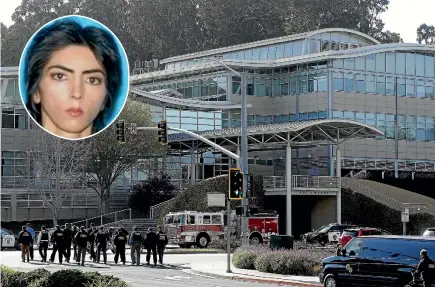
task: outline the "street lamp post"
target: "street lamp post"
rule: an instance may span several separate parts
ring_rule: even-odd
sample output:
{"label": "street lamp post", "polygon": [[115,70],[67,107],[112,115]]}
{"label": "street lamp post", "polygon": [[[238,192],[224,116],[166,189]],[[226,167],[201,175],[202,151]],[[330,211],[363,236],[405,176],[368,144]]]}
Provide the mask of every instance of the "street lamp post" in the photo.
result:
{"label": "street lamp post", "polygon": [[248,222],[247,216],[248,206],[249,202],[248,201],[247,191],[248,187],[248,151],[247,128],[247,96],[246,73],[240,73],[236,71],[222,61],[216,58],[207,58],[203,60],[211,60],[223,66],[235,76],[240,77],[241,81],[241,145],[240,162],[241,168],[243,175],[243,191],[242,208],[243,210],[241,223],[242,235],[242,245],[249,245]]}

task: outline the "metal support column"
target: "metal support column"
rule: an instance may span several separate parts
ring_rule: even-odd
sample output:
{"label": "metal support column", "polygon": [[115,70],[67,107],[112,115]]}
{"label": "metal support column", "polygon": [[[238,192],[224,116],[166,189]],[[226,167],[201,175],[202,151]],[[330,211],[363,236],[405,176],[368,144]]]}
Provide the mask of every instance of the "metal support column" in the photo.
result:
{"label": "metal support column", "polygon": [[292,156],[290,143],[286,148],[286,160],[285,164],[286,176],[285,184],[286,182],[286,235],[292,235],[292,169],[291,171],[292,163]]}
{"label": "metal support column", "polygon": [[248,220],[247,216],[248,202],[247,194],[248,184],[248,150],[247,127],[247,94],[246,77],[246,73],[241,73],[241,96],[242,100],[241,117],[241,156],[240,158],[241,168],[243,175],[243,198],[242,203],[243,211],[241,223],[242,223],[242,245],[248,245],[249,243]]}
{"label": "metal support column", "polygon": [[196,179],[196,166],[195,153],[193,149],[191,152],[191,160],[190,177],[190,183],[193,184],[195,183]]}
{"label": "metal support column", "polygon": [[341,152],[338,145],[337,144],[336,157],[336,174],[338,183],[337,200],[337,223],[340,224],[341,224],[341,203],[342,205],[341,198]]}
{"label": "metal support column", "polygon": [[398,170],[399,168],[398,164],[399,154],[398,149],[399,151],[398,144],[399,133],[398,128],[398,80],[396,76],[395,78],[395,117],[394,115],[395,123],[395,138],[394,136],[395,142],[395,160],[394,164],[395,178],[399,178],[399,174]]}
{"label": "metal support column", "polygon": [[[239,168],[241,167],[240,162],[240,158],[237,160],[236,161],[236,167]],[[240,147],[238,147],[236,153],[239,157],[240,157],[241,153],[240,151]]]}

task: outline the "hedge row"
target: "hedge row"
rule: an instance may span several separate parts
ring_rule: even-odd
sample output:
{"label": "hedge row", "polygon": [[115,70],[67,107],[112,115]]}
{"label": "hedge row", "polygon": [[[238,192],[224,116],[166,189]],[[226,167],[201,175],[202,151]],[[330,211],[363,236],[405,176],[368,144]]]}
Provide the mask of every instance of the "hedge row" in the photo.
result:
{"label": "hedge row", "polygon": [[320,262],[324,258],[334,254],[334,250],[326,250],[313,247],[309,248],[304,244],[300,243],[296,243],[293,250],[287,250],[283,249],[277,250],[272,250],[268,247],[264,246],[250,246],[238,248],[234,253],[232,262],[236,268],[258,270],[256,271],[264,272],[288,275],[309,276],[317,276],[321,268]]}
{"label": "hedge row", "polygon": [[20,272],[4,266],[1,266],[1,287],[20,287],[24,286],[33,287],[60,287],[58,286],[67,287],[130,287],[127,283],[120,279],[112,276],[103,275],[97,272],[85,272],[75,269],[66,269],[51,273],[45,269],[38,269],[28,272]]}

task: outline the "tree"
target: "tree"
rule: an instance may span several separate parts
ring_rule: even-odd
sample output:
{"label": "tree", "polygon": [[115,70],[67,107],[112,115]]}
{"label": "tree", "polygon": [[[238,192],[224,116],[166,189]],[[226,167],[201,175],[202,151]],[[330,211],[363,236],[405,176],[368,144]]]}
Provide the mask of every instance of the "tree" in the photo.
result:
{"label": "tree", "polygon": [[161,148],[159,148],[157,137],[157,132],[144,132],[140,131],[135,135],[131,134],[129,127],[130,123],[135,123],[139,126],[152,126],[152,118],[151,111],[149,106],[140,102],[132,100],[128,100],[121,114],[118,118],[124,120],[126,124],[126,143],[121,143],[117,141],[116,132],[116,126],[114,123],[104,131],[87,140],[89,143],[89,154],[85,161],[89,177],[94,181],[88,182],[89,186],[97,193],[100,199],[100,213],[103,214],[107,213],[108,205],[108,199],[110,195],[112,184],[127,171],[131,170],[133,167],[145,169],[146,165],[139,160],[148,158],[149,156],[161,154]]}
{"label": "tree", "polygon": [[64,140],[49,134],[38,127],[36,127],[30,131],[30,137],[28,153],[28,158],[30,165],[32,178],[29,182],[29,189],[38,193],[43,203],[52,213],[54,227],[57,223],[61,210],[67,208],[63,203],[70,195],[77,183],[80,183],[84,168],[83,164],[83,160],[87,155],[87,143],[83,141],[78,141]]}
{"label": "tree", "polygon": [[435,45],[435,27],[432,25],[430,25],[430,26],[424,23],[425,24],[421,24],[417,29],[417,42],[421,44],[424,42],[424,44],[429,45]]}
{"label": "tree", "polygon": [[378,39],[381,43],[403,43],[403,39],[401,37],[399,33],[391,32],[388,29],[387,31],[381,32],[380,38],[379,36]]}
{"label": "tree", "polygon": [[175,186],[171,183],[169,175],[162,175],[160,176],[156,176],[144,181],[137,184],[132,187],[129,196],[129,207],[135,210],[140,212],[141,216],[145,216],[148,211],[149,211],[151,206],[158,204],[173,198],[175,195]]}

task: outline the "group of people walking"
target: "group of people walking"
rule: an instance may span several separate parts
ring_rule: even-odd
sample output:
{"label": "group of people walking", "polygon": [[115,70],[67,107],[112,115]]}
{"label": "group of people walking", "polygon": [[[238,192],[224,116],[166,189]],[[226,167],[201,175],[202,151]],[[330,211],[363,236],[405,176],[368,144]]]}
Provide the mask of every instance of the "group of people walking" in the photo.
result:
{"label": "group of people walking", "polygon": [[[125,254],[127,242],[131,247],[131,257],[132,265],[140,265],[140,254],[143,246],[147,251],[146,261],[149,266],[152,252],[154,265],[157,265],[157,256],[158,254],[160,264],[163,264],[163,258],[164,250],[168,242],[168,238],[161,228],[155,233],[151,227],[144,236],[135,225],[130,235],[124,228],[120,228],[115,232],[113,226],[106,231],[102,225],[98,230],[93,223],[87,231],[83,225],[79,228],[68,223],[64,226],[57,225],[54,231],[50,236],[49,230],[43,225],[36,242],[39,247],[39,252],[43,262],[47,262],[47,250],[50,242],[53,246],[53,250],[50,257],[50,262],[54,262],[57,252],[59,263],[62,264],[64,259],[69,264],[71,257],[71,247],[73,247],[73,259],[80,265],[84,266],[86,252],[89,252],[91,261],[99,263],[102,253],[104,264],[108,263],[106,250],[110,248],[114,251],[115,255],[114,261],[117,265],[119,259],[125,266],[126,262]],[[23,226],[18,239],[20,245],[21,251],[22,262],[33,260],[33,249],[35,237],[35,232],[29,222],[27,226]]]}

